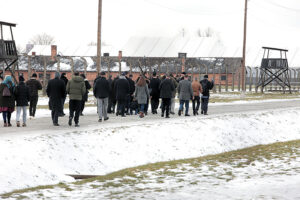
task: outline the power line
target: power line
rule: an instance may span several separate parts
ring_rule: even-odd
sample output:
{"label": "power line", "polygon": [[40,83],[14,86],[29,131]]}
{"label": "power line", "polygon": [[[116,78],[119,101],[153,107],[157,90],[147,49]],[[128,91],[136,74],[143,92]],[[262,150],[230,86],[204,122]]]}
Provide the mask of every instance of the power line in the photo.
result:
{"label": "power line", "polygon": [[272,2],[269,0],[265,0],[267,3],[268,1],[268,3],[281,8],[292,11],[299,12],[300,14],[300,9],[297,9],[288,7],[278,4],[274,2]]}
{"label": "power line", "polygon": [[158,7],[159,7],[170,10],[174,12],[181,13],[189,14],[202,15],[213,15],[218,16],[225,15],[240,14],[240,10],[230,10],[228,9],[223,11],[209,10],[209,11],[206,9],[202,10],[198,9],[197,11],[186,11],[181,9],[168,6],[155,2],[153,2],[149,0],[144,0],[146,3],[154,5]]}

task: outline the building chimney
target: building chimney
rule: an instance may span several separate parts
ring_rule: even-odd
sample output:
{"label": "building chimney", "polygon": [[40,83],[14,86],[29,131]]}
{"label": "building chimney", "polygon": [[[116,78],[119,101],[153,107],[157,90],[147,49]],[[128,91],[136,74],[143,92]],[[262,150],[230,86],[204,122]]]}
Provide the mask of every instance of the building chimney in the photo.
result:
{"label": "building chimney", "polygon": [[51,45],[51,60],[54,61],[56,60],[57,52],[57,46],[55,45]]}
{"label": "building chimney", "polygon": [[32,56],[36,56],[36,52],[32,52]]}

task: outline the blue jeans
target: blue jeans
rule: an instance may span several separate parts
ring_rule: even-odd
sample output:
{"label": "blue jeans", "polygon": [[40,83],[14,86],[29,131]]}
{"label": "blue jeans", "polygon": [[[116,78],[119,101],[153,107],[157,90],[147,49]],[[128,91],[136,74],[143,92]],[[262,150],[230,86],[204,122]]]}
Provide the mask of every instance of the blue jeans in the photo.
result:
{"label": "blue jeans", "polygon": [[147,104],[139,104],[140,108],[140,111],[144,113],[145,111],[144,112],[145,106]]}
{"label": "blue jeans", "polygon": [[185,104],[185,114],[188,114],[189,108],[189,100],[180,100],[180,105],[179,110],[182,111],[183,111],[183,104]]}

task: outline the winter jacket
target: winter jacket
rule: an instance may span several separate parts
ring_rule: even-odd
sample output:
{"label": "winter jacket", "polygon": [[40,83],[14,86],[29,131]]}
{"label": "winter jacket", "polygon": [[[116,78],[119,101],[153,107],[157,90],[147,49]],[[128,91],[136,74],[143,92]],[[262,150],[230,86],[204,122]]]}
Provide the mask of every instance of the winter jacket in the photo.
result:
{"label": "winter jacket", "polygon": [[54,109],[62,112],[63,108],[62,101],[66,96],[66,87],[64,81],[58,78],[54,78],[56,79],[51,79],[48,83],[46,91],[47,95],[49,98],[49,106],[50,110]]}
{"label": "winter jacket", "polygon": [[149,92],[147,84],[144,86],[136,86],[135,89],[135,97],[137,100],[139,105],[140,104],[145,104],[147,103],[147,99],[149,99]]}
{"label": "winter jacket", "polygon": [[156,78],[152,78],[151,80],[150,78],[150,82],[149,87],[151,91],[150,94],[151,97],[152,95],[152,98],[157,99],[159,99],[160,95],[160,89],[159,91],[160,81],[161,83],[160,79]]}
{"label": "winter jacket", "polygon": [[15,100],[14,91],[15,87],[10,87],[9,89],[11,93],[11,96],[9,97],[3,97],[3,91],[6,86],[7,88],[6,84],[2,83],[1,85],[0,83],[0,107],[4,107],[13,108],[15,107]]}
{"label": "winter jacket", "polygon": [[171,79],[165,78],[167,79],[165,79],[161,82],[159,87],[160,91],[160,97],[163,98],[172,98],[173,93],[175,90],[174,84],[173,83]]}
{"label": "winter jacket", "polygon": [[83,94],[83,99],[81,100],[85,101],[88,101],[88,95],[89,91],[91,88],[91,86],[88,80],[84,80],[86,90],[84,96]]}
{"label": "winter jacket", "polygon": [[109,81],[104,77],[102,77],[98,79],[95,84],[93,89],[94,95],[97,98],[105,98],[109,97],[110,88]]}
{"label": "winter jacket", "polygon": [[80,76],[75,76],[69,81],[68,82],[66,90],[69,95],[69,99],[72,100],[79,100],[81,101],[84,94],[85,94],[86,90],[85,83],[84,84],[84,79]]}
{"label": "winter jacket", "polygon": [[124,76],[120,76],[118,80],[117,79],[114,85],[114,87],[115,95],[117,100],[126,100],[128,96],[130,91],[130,87],[129,83],[125,77]]}
{"label": "winter jacket", "polygon": [[29,80],[26,83],[26,84],[29,88],[30,93],[30,97],[37,97],[38,95],[38,90],[41,90],[42,89],[42,85],[41,85],[40,81],[37,80],[33,78]]}
{"label": "winter jacket", "polygon": [[213,81],[211,82],[207,80],[209,79],[204,79],[200,81],[201,87],[202,85],[202,95],[205,97],[209,97],[210,95],[209,90],[212,90],[214,86],[214,82]]}
{"label": "winter jacket", "polygon": [[193,91],[191,82],[187,80],[182,80],[179,82],[178,89],[179,99],[182,100],[190,100],[193,96]]}
{"label": "winter jacket", "polygon": [[14,92],[15,94],[16,106],[28,106],[28,102],[30,101],[30,94],[29,87],[25,85],[26,84],[22,81],[21,80],[18,86],[17,85]]}
{"label": "winter jacket", "polygon": [[202,87],[200,83],[201,82],[195,81],[192,82],[193,96],[200,96],[200,93],[202,93]]}

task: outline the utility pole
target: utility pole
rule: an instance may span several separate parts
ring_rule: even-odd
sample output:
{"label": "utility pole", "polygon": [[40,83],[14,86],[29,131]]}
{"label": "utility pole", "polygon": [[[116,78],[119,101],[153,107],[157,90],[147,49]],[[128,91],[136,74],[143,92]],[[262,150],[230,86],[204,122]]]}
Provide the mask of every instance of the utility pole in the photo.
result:
{"label": "utility pole", "polygon": [[96,63],[97,71],[97,77],[100,72],[101,68],[101,28],[102,12],[102,0],[99,0],[98,11],[98,24],[97,41],[97,59]]}
{"label": "utility pole", "polygon": [[242,67],[242,91],[245,92],[246,90],[246,71],[245,67],[246,55],[246,41],[247,25],[247,16],[248,0],[245,0],[245,4],[244,19],[244,29],[243,46],[243,50]]}

